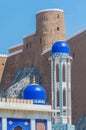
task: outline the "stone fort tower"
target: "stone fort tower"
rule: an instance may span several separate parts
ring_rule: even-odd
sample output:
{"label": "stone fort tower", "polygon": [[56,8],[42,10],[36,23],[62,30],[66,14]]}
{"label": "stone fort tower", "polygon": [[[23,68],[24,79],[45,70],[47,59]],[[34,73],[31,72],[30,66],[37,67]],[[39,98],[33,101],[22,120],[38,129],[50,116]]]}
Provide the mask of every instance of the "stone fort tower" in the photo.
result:
{"label": "stone fort tower", "polygon": [[61,36],[64,40],[65,36],[65,32],[64,21],[64,14],[63,10],[58,9],[55,9],[51,10],[46,10],[38,12],[36,16],[36,33],[40,39],[40,43],[42,43],[42,51],[47,49],[50,48],[53,43],[54,42],[60,38]]}

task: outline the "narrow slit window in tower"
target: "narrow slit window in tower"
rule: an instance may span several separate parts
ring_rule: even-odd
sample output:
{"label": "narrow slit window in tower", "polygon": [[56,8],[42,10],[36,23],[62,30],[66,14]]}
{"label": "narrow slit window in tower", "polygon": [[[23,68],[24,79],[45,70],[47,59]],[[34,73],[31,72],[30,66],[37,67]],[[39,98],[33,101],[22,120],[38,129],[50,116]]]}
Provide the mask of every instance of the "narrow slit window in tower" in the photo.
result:
{"label": "narrow slit window in tower", "polygon": [[57,27],[57,31],[59,31],[59,27]]}
{"label": "narrow slit window in tower", "polygon": [[31,49],[31,42],[29,44]]}
{"label": "narrow slit window in tower", "polygon": [[59,18],[59,14],[57,14],[57,18]]}
{"label": "narrow slit window in tower", "polygon": [[42,44],[42,38],[40,38],[40,44]]}
{"label": "narrow slit window in tower", "polygon": [[26,48],[28,48],[28,43],[26,43]]}

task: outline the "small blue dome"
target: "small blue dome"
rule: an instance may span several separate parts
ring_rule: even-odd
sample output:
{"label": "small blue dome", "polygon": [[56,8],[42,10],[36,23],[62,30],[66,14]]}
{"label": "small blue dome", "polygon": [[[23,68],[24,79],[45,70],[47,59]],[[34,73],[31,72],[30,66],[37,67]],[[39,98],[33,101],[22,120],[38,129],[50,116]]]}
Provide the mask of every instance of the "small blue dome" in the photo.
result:
{"label": "small blue dome", "polygon": [[28,85],[24,90],[23,93],[23,97],[24,99],[35,100],[46,101],[46,91],[45,90],[41,85],[37,84],[32,84]]}
{"label": "small blue dome", "polygon": [[69,55],[70,51],[70,48],[67,42],[63,41],[58,41],[54,43],[52,47],[52,53],[68,53]]}

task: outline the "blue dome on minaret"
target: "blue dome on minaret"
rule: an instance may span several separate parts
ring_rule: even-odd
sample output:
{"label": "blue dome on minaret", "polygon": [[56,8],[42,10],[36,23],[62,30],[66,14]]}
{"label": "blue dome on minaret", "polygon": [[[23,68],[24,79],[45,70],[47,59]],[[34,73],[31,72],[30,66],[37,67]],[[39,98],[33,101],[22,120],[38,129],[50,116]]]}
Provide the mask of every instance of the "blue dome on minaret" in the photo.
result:
{"label": "blue dome on minaret", "polygon": [[26,87],[23,92],[23,98],[27,100],[33,100],[34,104],[45,104],[46,98],[46,92],[44,88],[40,85],[35,83],[34,83],[32,84],[31,84],[27,86]]}
{"label": "blue dome on minaret", "polygon": [[55,53],[65,53],[69,54],[70,52],[70,48],[67,42],[66,42],[62,40],[61,41],[57,41],[53,44],[52,49],[52,54]]}

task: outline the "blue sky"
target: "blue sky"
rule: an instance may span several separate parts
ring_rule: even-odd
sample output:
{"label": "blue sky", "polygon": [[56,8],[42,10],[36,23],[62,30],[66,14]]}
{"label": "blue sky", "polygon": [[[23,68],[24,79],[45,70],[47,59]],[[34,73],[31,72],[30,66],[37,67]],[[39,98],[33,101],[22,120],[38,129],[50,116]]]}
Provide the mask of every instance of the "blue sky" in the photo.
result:
{"label": "blue sky", "polygon": [[68,38],[69,37],[77,32],[86,28],[86,0],[75,0],[69,1],[71,0],[0,0],[0,53],[8,53],[8,49],[12,46],[19,44],[23,42],[23,38],[25,35],[29,35],[31,33],[35,32],[35,27],[36,29],[35,22],[36,22],[35,18],[35,14],[40,10],[52,8],[59,8],[64,10],[65,18],[65,19],[66,37]]}

